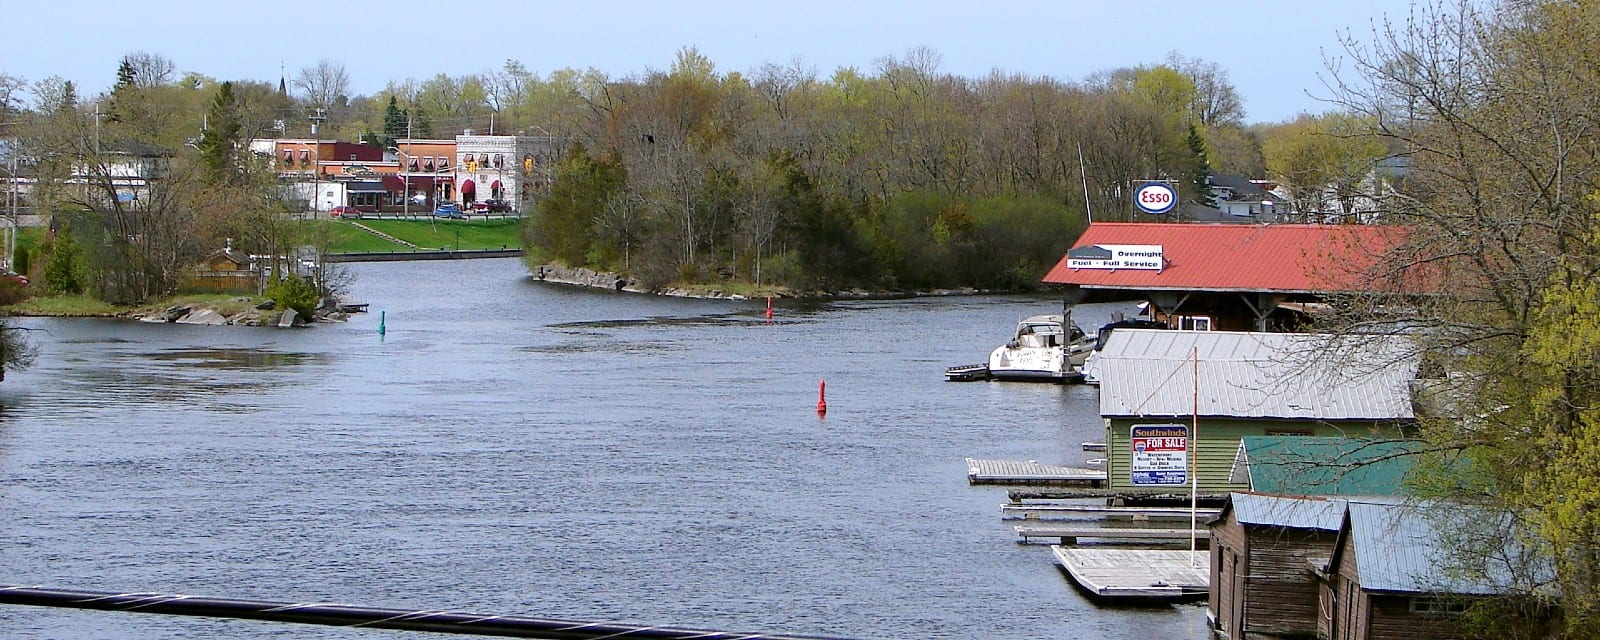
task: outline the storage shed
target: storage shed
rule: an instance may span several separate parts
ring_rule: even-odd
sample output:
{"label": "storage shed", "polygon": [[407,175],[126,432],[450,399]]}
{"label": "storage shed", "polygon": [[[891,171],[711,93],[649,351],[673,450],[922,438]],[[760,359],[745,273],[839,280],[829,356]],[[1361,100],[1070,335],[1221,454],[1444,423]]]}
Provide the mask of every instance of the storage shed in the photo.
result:
{"label": "storage shed", "polygon": [[1318,582],[1315,569],[1325,563],[1335,544],[1346,503],[1336,498],[1279,496],[1262,494],[1232,493],[1217,518],[1209,522],[1211,541],[1211,570],[1208,618],[1215,636],[1231,639],[1314,637],[1317,630]]}
{"label": "storage shed", "polygon": [[1132,494],[1188,494],[1192,472],[1201,493],[1214,494],[1250,490],[1248,482],[1229,477],[1242,439],[1249,436],[1402,437],[1415,426],[1410,387],[1417,370],[1417,358],[1405,337],[1129,329],[1114,332],[1100,354],[1100,411],[1106,430],[1108,487]]}

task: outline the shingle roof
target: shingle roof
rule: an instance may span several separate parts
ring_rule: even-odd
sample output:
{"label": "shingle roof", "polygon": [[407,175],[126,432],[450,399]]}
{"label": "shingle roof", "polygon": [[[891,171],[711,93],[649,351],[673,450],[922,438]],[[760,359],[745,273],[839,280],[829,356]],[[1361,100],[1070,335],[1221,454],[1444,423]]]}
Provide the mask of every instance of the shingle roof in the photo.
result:
{"label": "shingle roof", "polygon": [[1270,225],[1151,223],[1092,223],[1073,248],[1101,245],[1162,245],[1165,265],[1161,270],[1127,269],[1070,269],[1065,255],[1043,279],[1043,283],[1075,285],[1092,288],[1325,293],[1329,292],[1370,290],[1383,279],[1378,277],[1379,259],[1387,251],[1404,241],[1407,234],[1403,228],[1382,226],[1286,224]]}
{"label": "shingle roof", "polygon": [[1281,494],[1306,495],[1397,495],[1404,493],[1403,480],[1415,466],[1416,453],[1422,449],[1418,441],[1302,436],[1247,436],[1242,439],[1229,482],[1248,482],[1253,491]]}
{"label": "shingle roof", "polygon": [[1113,332],[1099,355],[1100,411],[1103,416],[1187,416],[1195,413],[1195,372],[1198,368],[1198,415],[1206,416],[1340,420],[1386,420],[1414,418],[1409,387],[1416,374],[1417,360],[1403,336],[1334,336],[1330,335],[1125,329]]}

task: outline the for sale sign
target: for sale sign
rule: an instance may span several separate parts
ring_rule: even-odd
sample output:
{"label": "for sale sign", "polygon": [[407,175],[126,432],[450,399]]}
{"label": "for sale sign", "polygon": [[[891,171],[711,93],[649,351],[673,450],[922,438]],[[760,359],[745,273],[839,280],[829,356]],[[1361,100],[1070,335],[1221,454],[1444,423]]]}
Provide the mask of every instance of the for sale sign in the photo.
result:
{"label": "for sale sign", "polygon": [[1177,424],[1161,424],[1157,425],[1132,425],[1130,435],[1131,451],[1130,468],[1132,485],[1183,485],[1188,483],[1187,463],[1188,459],[1188,427]]}

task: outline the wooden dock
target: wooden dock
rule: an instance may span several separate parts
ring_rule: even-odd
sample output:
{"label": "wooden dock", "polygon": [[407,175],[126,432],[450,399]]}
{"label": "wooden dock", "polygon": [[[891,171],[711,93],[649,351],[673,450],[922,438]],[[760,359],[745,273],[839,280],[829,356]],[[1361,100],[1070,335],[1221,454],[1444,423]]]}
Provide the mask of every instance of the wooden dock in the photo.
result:
{"label": "wooden dock", "polygon": [[1192,514],[1189,508],[1169,507],[1120,507],[1083,504],[1001,504],[1002,519],[1045,520],[1065,520],[1099,518],[1138,521],[1161,520],[1190,520],[1192,515],[1202,523],[1218,515],[1219,510],[1212,508],[1197,509]]}
{"label": "wooden dock", "polygon": [[1078,585],[1093,596],[1111,599],[1180,600],[1205,598],[1209,590],[1209,553],[1180,550],[1078,548],[1054,546],[1052,551],[1063,569]]}
{"label": "wooden dock", "polygon": [[1053,538],[1059,540],[1061,545],[1074,545],[1081,538],[1100,539],[1111,541],[1171,541],[1188,540],[1192,536],[1201,541],[1209,542],[1209,532],[1205,530],[1193,530],[1186,528],[1124,527],[1106,527],[1087,525],[1069,525],[1052,524],[1048,525],[1017,525],[1013,527],[1024,544],[1039,538]]}
{"label": "wooden dock", "polygon": [[975,485],[1022,485],[1094,488],[1105,486],[1107,476],[1104,470],[1041,464],[1034,461],[1016,461],[966,458],[969,483]]}

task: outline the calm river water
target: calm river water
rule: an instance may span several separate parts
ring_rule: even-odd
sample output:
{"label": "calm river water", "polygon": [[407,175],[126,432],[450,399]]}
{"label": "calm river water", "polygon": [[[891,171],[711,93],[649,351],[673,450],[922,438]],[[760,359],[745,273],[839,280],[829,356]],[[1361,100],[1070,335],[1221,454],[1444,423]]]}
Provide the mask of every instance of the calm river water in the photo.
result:
{"label": "calm river water", "polygon": [[[871,638],[1204,638],[1202,607],[1106,608],[1087,601],[1054,566],[1047,546],[1020,546],[999,511],[1003,490],[966,485],[965,456],[1081,463],[1080,442],[1101,439],[1093,387],[942,381],[944,367],[981,361],[1022,316],[1058,309],[1052,297],[986,296],[779,306],[769,326],[762,302],[671,299],[563,287],[534,282],[516,259],[348,265],[356,277],[352,297],[371,303],[371,313],[302,330],[140,324],[126,321],[25,319],[41,352],[35,367],[0,382],[0,583],[465,611],[744,631]],[[9,638],[436,638],[429,634],[0,605],[0,635]],[[1090,329],[1108,319],[1109,308],[1077,313]],[[827,381],[827,416],[814,413],[821,380]]]}

